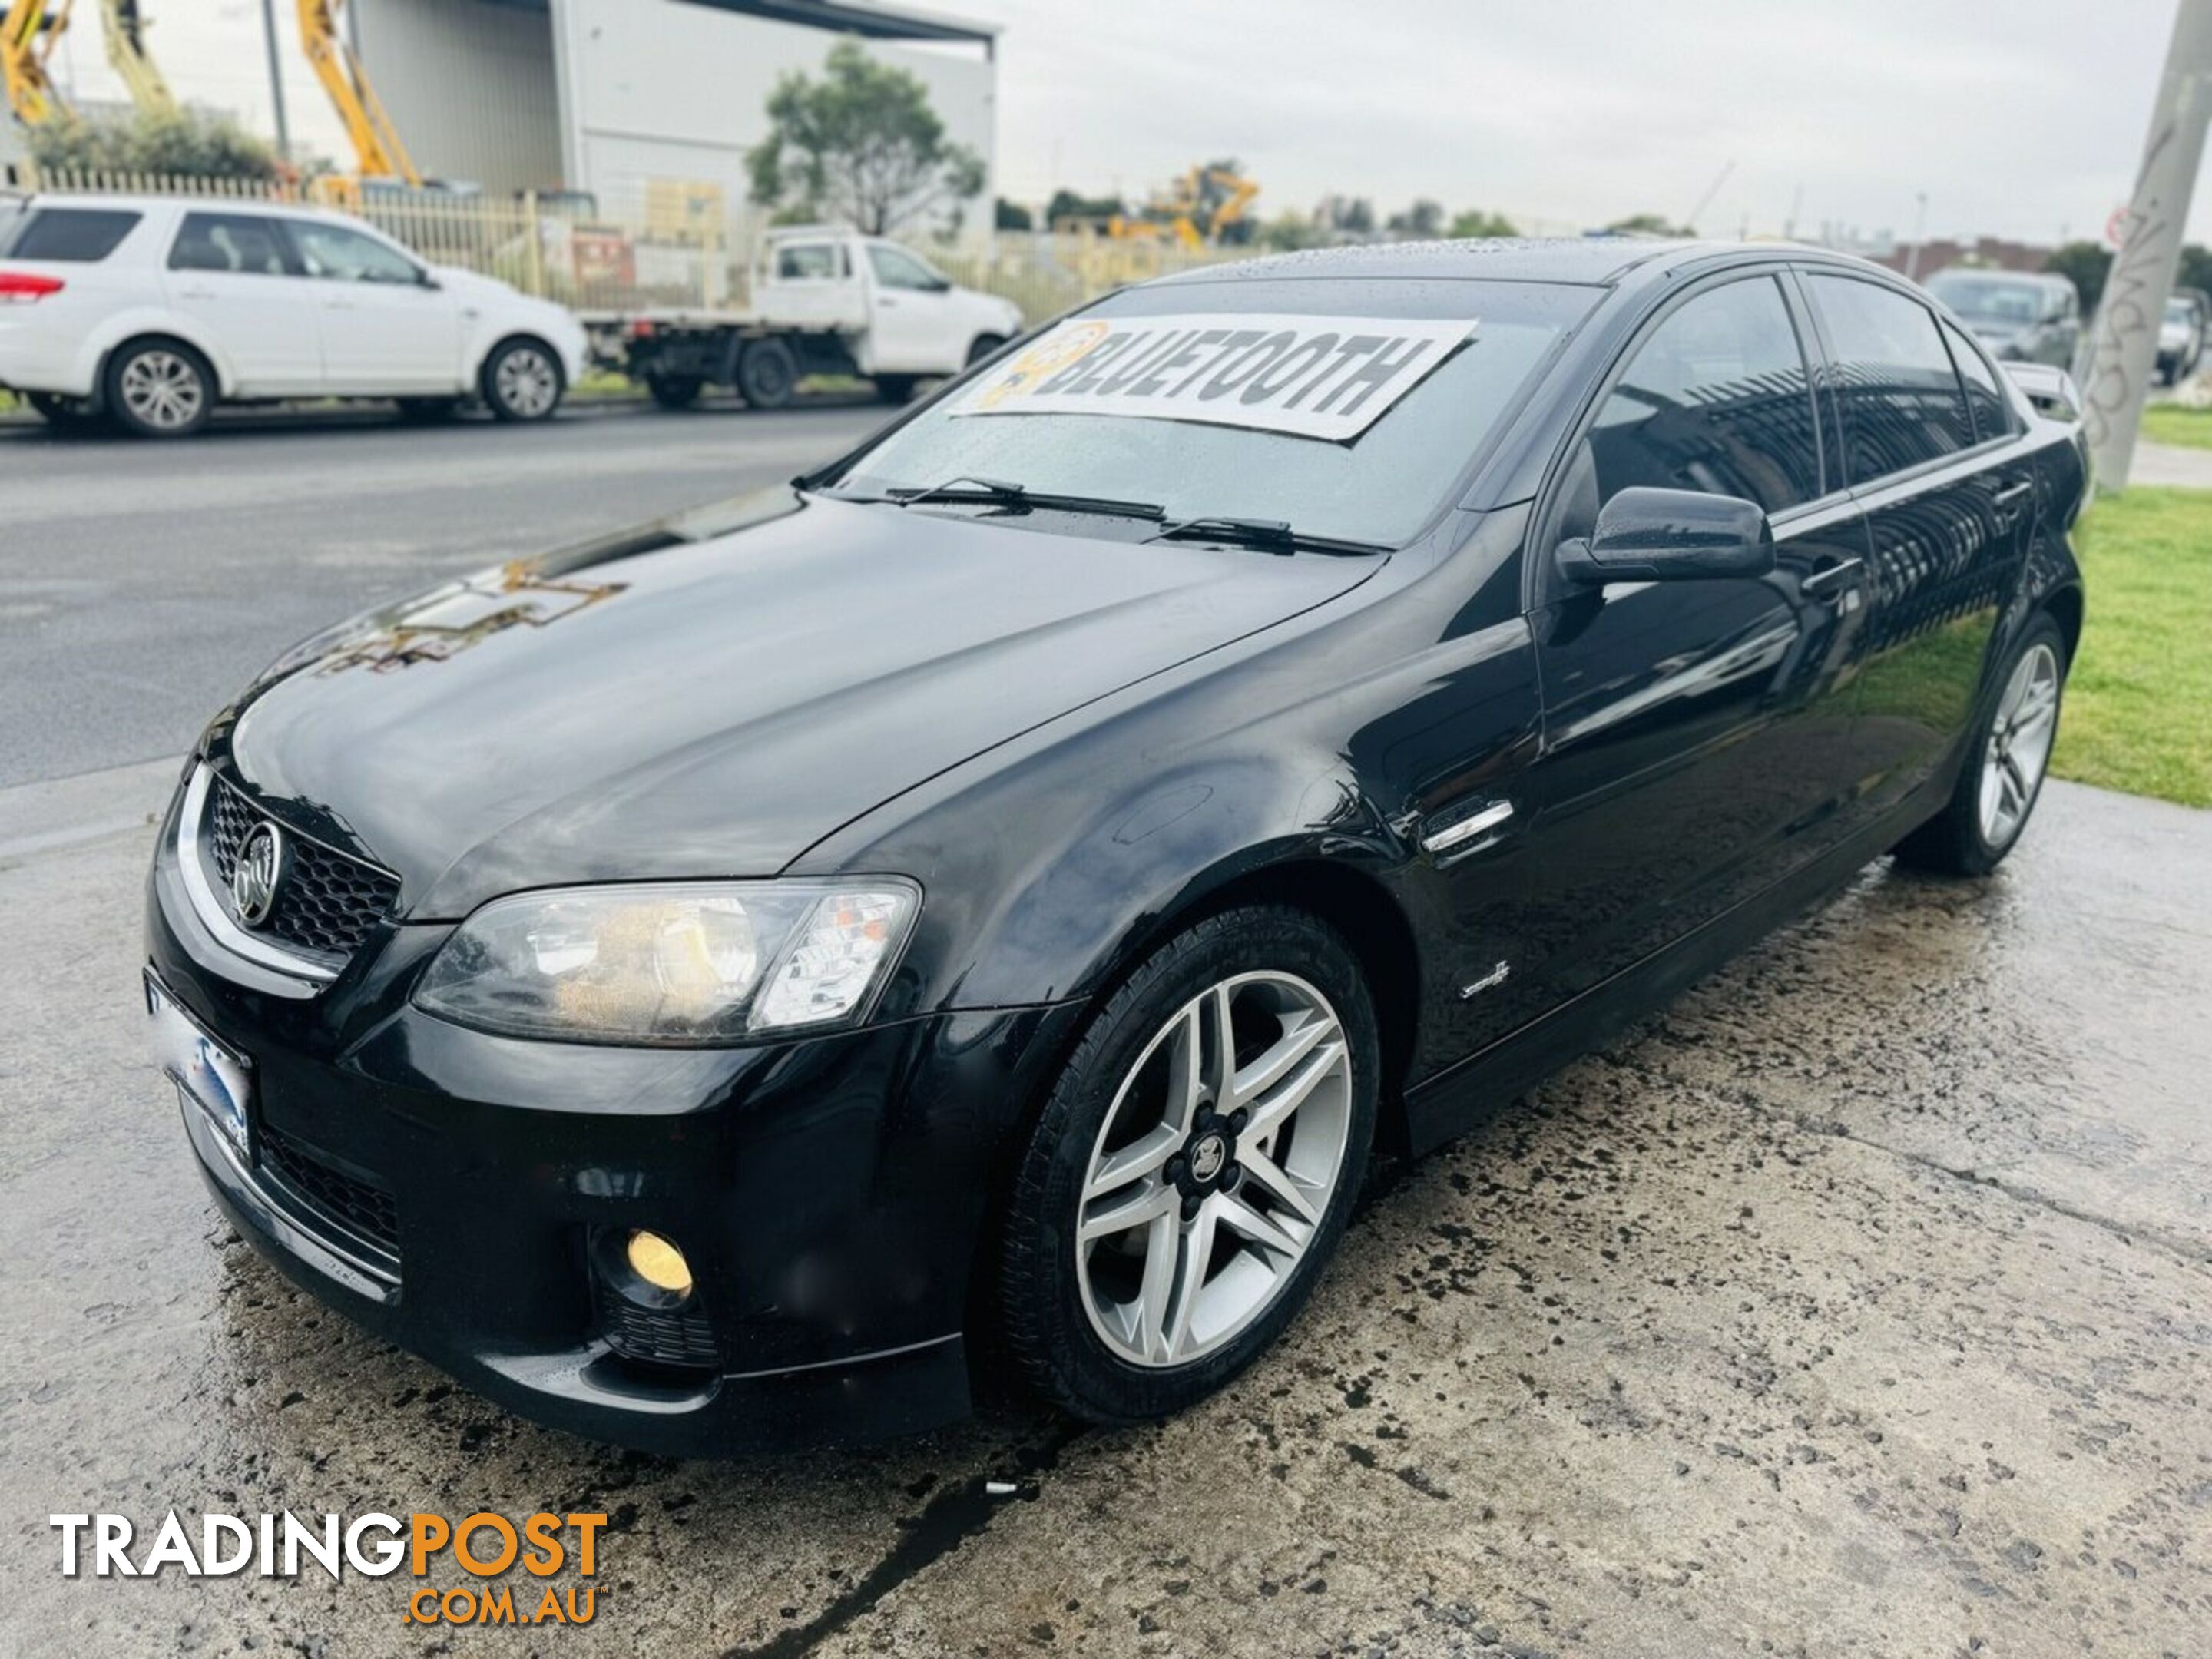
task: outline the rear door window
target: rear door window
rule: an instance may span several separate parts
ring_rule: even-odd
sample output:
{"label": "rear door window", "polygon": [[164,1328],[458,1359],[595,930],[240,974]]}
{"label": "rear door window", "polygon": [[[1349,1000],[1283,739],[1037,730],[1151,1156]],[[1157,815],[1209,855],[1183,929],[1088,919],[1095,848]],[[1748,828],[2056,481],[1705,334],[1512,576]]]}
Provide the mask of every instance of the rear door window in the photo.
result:
{"label": "rear door window", "polygon": [[298,276],[302,270],[276,220],[263,216],[194,212],[186,216],[169,253],[168,268],[173,270],[191,270],[262,276]]}
{"label": "rear door window", "polygon": [[142,214],[127,210],[35,207],[15,225],[11,237],[0,227],[0,255],[25,261],[90,264],[104,260],[140,221]]}
{"label": "rear door window", "polygon": [[1805,279],[1829,343],[1832,382],[1842,415],[1850,483],[1859,486],[1972,447],[1976,439],[1966,395],[1931,312],[1916,301],[1871,282],[1815,273]]}
{"label": "rear door window", "polygon": [[1978,440],[1984,442],[2018,431],[2020,423],[1993,371],[1979,351],[1957,330],[1946,322],[1942,327],[1963,381]]}

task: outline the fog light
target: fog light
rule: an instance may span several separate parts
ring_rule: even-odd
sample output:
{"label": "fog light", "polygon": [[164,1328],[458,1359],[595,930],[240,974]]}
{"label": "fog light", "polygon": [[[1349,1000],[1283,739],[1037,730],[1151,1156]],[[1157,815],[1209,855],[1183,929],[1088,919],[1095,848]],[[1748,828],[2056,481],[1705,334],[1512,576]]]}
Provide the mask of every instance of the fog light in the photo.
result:
{"label": "fog light", "polygon": [[693,1288],[693,1276],[683,1253],[670,1241],[649,1231],[635,1230],[628,1234],[624,1254],[629,1269],[647,1284],[680,1300],[689,1297]]}

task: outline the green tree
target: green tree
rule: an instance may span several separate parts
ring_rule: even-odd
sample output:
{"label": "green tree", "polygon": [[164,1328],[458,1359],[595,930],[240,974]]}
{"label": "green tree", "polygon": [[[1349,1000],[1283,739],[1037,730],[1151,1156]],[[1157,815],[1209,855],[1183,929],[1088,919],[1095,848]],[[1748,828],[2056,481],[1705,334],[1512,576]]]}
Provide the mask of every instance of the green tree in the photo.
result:
{"label": "green tree", "polygon": [[1260,245],[1274,251],[1292,252],[1325,245],[1332,240],[1327,231],[1304,215],[1294,210],[1287,210],[1258,227],[1255,238]]}
{"label": "green tree", "polygon": [[1000,197],[994,205],[994,229],[1000,231],[1027,232],[1033,228],[1032,215],[1028,208]]}
{"label": "green tree", "polygon": [[100,120],[69,119],[30,129],[25,137],[33,159],[41,168],[58,171],[120,172],[265,181],[278,176],[278,160],[268,144],[228,121],[190,111],[173,111]]}
{"label": "green tree", "polygon": [[1665,237],[1691,237],[1696,234],[1694,228],[1687,226],[1674,226],[1662,215],[1643,211],[1607,225],[1605,228],[1609,234]]}
{"label": "green tree", "polygon": [[1057,227],[1064,219],[1104,219],[1127,216],[1126,204],[1121,196],[1087,198],[1063,186],[1054,193],[1046,209],[1045,222],[1048,228]]}
{"label": "green tree", "polygon": [[2184,246],[2176,279],[2176,286],[2212,294],[2212,249],[2195,244]]}
{"label": "green tree", "polygon": [[965,203],[982,191],[985,166],[975,152],[950,141],[918,76],[872,58],[856,44],[847,40],[832,48],[820,81],[793,70],[780,77],[767,102],[769,133],[747,153],[752,200],[770,209],[803,204],[812,216],[844,221],[868,234],[884,234],[932,210],[945,210],[957,225]]}
{"label": "green tree", "polygon": [[1504,216],[1477,210],[1461,211],[1451,222],[1448,234],[1452,239],[1488,239],[1516,237],[1520,233],[1515,225]]}
{"label": "green tree", "polygon": [[1384,228],[1393,236],[1417,240],[1431,240],[1441,235],[1444,223],[1444,210],[1440,203],[1426,198],[1418,198],[1406,209],[1390,216]]}
{"label": "green tree", "polygon": [[2101,294],[2113,256],[2101,243],[2086,240],[2069,242],[2054,250],[2045,261],[2044,270],[2066,276],[2075,285],[2084,313],[2093,313]]}

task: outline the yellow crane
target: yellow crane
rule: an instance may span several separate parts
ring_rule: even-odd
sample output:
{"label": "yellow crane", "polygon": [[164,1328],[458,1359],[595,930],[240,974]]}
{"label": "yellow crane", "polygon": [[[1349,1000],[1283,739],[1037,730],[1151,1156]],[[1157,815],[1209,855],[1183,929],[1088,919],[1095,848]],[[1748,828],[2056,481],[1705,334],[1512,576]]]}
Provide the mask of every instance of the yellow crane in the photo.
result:
{"label": "yellow crane", "polygon": [[46,0],[15,0],[0,16],[0,83],[3,83],[9,106],[18,120],[27,125],[40,125],[67,118],[70,112],[54,87],[46,67],[67,25],[70,0],[63,0],[58,8],[50,9]]}
{"label": "yellow crane", "polygon": [[338,0],[298,0],[299,24],[304,49],[344,125],[356,157],[358,179],[389,179],[420,189],[423,181],[370,83],[359,57],[341,36],[337,21]]}
{"label": "yellow crane", "polygon": [[1195,166],[1167,190],[1158,191],[1132,216],[1117,214],[1101,217],[1072,217],[1056,223],[1053,228],[1097,233],[1118,241],[1162,246],[1172,242],[1193,252],[1221,240],[1223,232],[1246,216],[1261,188],[1258,184],[1227,166]]}
{"label": "yellow crane", "polygon": [[178,108],[174,96],[143,44],[146,25],[138,0],[102,0],[103,29],[107,61],[124,82],[133,103],[143,114],[172,113]]}

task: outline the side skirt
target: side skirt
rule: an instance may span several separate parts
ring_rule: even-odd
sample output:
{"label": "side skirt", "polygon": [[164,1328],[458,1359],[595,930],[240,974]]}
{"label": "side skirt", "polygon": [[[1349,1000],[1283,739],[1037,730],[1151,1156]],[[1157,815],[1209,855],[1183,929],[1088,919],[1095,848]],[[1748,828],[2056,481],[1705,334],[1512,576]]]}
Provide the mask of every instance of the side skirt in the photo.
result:
{"label": "side skirt", "polygon": [[1407,1091],[1405,1117],[1411,1152],[1419,1155],[1474,1127],[1530,1087],[1574,1060],[1597,1049],[1795,916],[1840,890],[1863,866],[1883,854],[1943,807],[1956,780],[1955,756],[1895,809],[1850,840],[1613,977]]}

